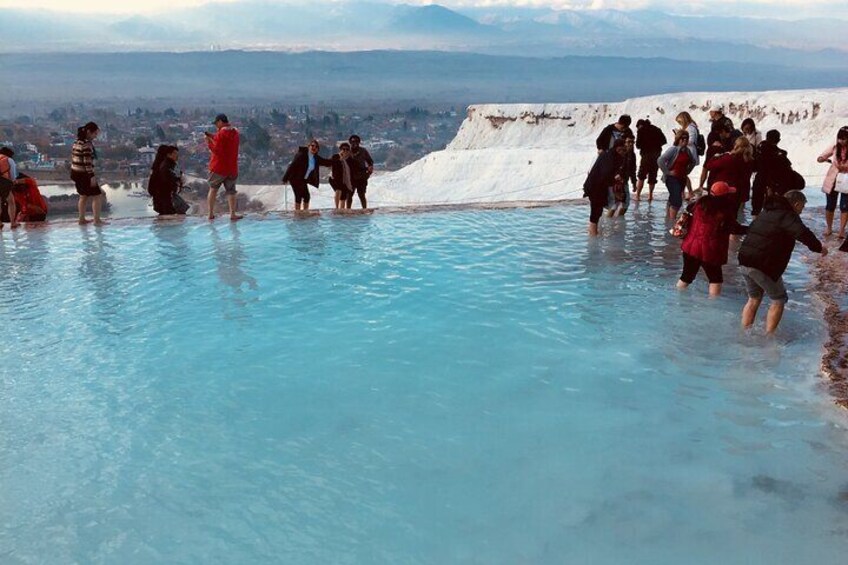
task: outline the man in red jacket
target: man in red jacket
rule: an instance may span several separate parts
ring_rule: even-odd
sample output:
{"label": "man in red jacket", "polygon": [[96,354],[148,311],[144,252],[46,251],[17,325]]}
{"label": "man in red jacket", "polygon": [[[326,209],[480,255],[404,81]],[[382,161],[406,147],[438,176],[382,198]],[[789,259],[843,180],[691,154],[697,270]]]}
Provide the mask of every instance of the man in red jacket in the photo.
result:
{"label": "man in red jacket", "polygon": [[209,191],[208,196],[209,220],[215,220],[215,204],[219,188],[223,185],[225,189],[231,220],[238,220],[244,217],[236,214],[237,200],[236,182],[238,174],[239,131],[231,126],[226,115],[220,113],[214,120],[217,131],[214,135],[210,133],[205,133],[207,144],[211,153],[209,168]]}

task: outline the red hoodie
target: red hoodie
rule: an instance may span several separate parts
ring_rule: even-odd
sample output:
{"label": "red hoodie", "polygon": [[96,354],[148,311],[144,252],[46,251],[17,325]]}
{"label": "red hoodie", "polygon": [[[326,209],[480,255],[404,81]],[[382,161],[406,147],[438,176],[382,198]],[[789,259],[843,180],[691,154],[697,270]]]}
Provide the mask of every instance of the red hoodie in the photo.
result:
{"label": "red hoodie", "polygon": [[14,191],[15,200],[18,211],[18,221],[23,222],[32,221],[42,215],[46,215],[48,210],[48,203],[38,189],[37,182],[32,178],[25,178],[24,181],[27,188],[23,191]]}
{"label": "red hoodie", "polygon": [[208,140],[208,144],[211,154],[209,166],[209,171],[226,177],[230,176],[234,177],[238,175],[239,131],[231,126],[227,126],[218,130],[214,137]]}

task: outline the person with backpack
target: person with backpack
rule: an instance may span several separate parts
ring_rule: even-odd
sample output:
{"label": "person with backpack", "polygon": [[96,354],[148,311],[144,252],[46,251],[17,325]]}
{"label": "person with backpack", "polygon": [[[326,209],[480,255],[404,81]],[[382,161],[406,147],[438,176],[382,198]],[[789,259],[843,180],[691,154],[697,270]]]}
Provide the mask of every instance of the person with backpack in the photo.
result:
{"label": "person with backpack", "polygon": [[658,160],[658,166],[662,173],[669,194],[667,214],[670,220],[674,220],[683,204],[683,194],[688,176],[697,162],[697,155],[690,143],[688,129],[678,129],[675,136],[674,144],[663,153]]}
{"label": "person with backpack", "polygon": [[766,198],[772,194],[782,195],[791,190],[802,190],[805,186],[805,181],[803,177],[793,170],[791,161],[788,159],[787,152],[778,146],[781,136],[779,130],[769,130],[766,134],[766,139],[761,143],[757,152],[756,165],[757,174],[752,185],[752,216],[757,216],[762,209]]}
{"label": "person with backpack", "polygon": [[596,140],[596,147],[599,155],[604,153],[613,147],[614,142],[619,139],[623,139],[627,135],[633,136],[633,132],[629,127],[632,121],[630,115],[621,115],[615,123],[607,125],[600,133]]}
{"label": "person with backpack", "polygon": [[[16,202],[13,193],[16,184],[17,176],[17,165],[13,158],[15,152],[10,148],[4,147],[0,149],[0,208],[3,203],[7,204],[10,226],[13,230],[18,227]],[[2,216],[0,218],[0,229],[3,228]]]}
{"label": "person with backpack", "polygon": [[730,234],[745,234],[748,228],[739,224],[736,218],[736,189],[722,180],[711,185],[707,194],[688,206],[688,211],[691,216],[689,227],[681,245],[683,260],[683,269],[676,287],[681,290],[688,288],[696,277],[699,270],[703,268],[709,282],[709,295],[714,298],[720,295],[723,283],[722,266],[727,263],[728,257]]}
{"label": "person with backpack", "polygon": [[[846,225],[848,225],[848,193],[836,189],[844,187],[844,190],[848,190],[848,126],[843,126],[837,133],[836,143],[823,152],[817,159],[817,163],[831,163],[822,185],[822,190],[826,195],[826,229],[824,235],[828,236],[832,234],[832,228],[838,197],[840,212],[840,226],[838,238],[846,238]],[[840,175],[844,175],[841,183],[837,186]]]}
{"label": "person with backpack", "polygon": [[[690,150],[690,154],[695,156],[695,160],[693,168],[700,164],[700,156],[704,155],[706,151],[706,141],[703,135],[701,134],[698,126],[694,121],[689,112],[683,111],[676,116],[675,120],[682,130],[686,131],[688,135]],[[685,180],[685,187],[687,191],[687,199],[692,200],[693,194],[691,180],[687,177]],[[680,130],[675,130],[675,134]]]}
{"label": "person with backpack", "polygon": [[[732,120],[724,114],[724,109],[720,106],[716,105],[709,109],[710,123],[711,124],[710,131],[707,137],[706,142],[709,147],[720,138],[722,133],[726,130],[733,132],[737,131],[734,127]],[[734,135],[734,140],[739,136],[738,135]]]}
{"label": "person with backpack", "polygon": [[609,190],[618,182],[626,182],[622,174],[627,149],[624,139],[618,139],[613,144],[612,148],[598,156],[583,185],[584,197],[589,197],[590,207],[588,234],[593,237],[599,235],[598,224],[604,209],[609,204]]}
{"label": "person with backpack", "polygon": [[103,192],[96,176],[95,165],[97,158],[97,153],[93,143],[100,133],[99,126],[93,122],[89,122],[79,128],[77,132],[77,138],[72,147],[71,168],[71,178],[74,182],[79,197],[78,206],[78,224],[83,225],[90,223],[86,218],[87,201],[91,200],[92,206],[93,221],[95,225],[107,224],[101,218],[101,213],[103,198]]}
{"label": "person with backpack", "polygon": [[741,209],[750,198],[751,187],[750,180],[755,167],[753,150],[746,137],[738,137],[734,143],[733,147],[730,151],[716,155],[705,162],[704,169],[709,175],[708,186],[713,186],[715,182],[723,181],[736,188],[737,211]]}
{"label": "person with backpack", "polygon": [[797,240],[814,252],[826,256],[828,251],[799,217],[808,201],[802,192],[794,190],[781,195],[772,195],[767,198],[762,212],[750,224],[747,235],[739,249],[738,260],[745,283],[748,300],[742,311],[741,324],[744,329],[752,328],[764,294],[768,294],[771,301],[766,320],[766,333],[771,335],[775,332],[782,317],[788,297],[782,277],[787,267]]}
{"label": "person with backpack", "polygon": [[641,119],[636,122],[637,132],[635,146],[641,152],[634,197],[636,201],[640,200],[645,181],[648,180],[648,201],[652,202],[654,189],[657,183],[658,167],[658,160],[662,152],[663,145],[667,144],[667,140],[661,129],[651,123],[649,119]]}
{"label": "person with backpack", "polygon": [[182,177],[176,168],[179,157],[179,150],[176,146],[168,145],[160,145],[151,168],[151,173],[148,184],[148,193],[153,197],[153,208],[160,215],[184,215],[187,211],[187,204],[177,195],[182,187]]}

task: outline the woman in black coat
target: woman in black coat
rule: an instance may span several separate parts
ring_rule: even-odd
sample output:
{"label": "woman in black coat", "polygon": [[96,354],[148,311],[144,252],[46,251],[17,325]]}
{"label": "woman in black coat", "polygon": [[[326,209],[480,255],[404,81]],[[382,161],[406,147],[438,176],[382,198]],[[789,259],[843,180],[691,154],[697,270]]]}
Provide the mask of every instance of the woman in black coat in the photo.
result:
{"label": "woman in black coat", "polygon": [[312,139],[307,147],[300,147],[285,172],[282,181],[291,185],[295,198],[295,210],[308,210],[311,197],[308,186],[311,185],[317,188],[319,184],[319,166],[332,167],[332,161],[323,157],[318,154],[320,146],[317,140]]}
{"label": "woman in black coat", "polygon": [[181,175],[177,169],[177,164],[179,157],[179,151],[177,147],[169,145],[160,145],[151,168],[151,174],[148,185],[148,192],[153,198],[153,208],[160,215],[185,214],[186,210],[177,210],[174,205],[174,197],[182,185]]}
{"label": "woman in black coat", "polygon": [[612,148],[598,156],[584,184],[584,196],[588,196],[590,203],[590,215],[588,232],[590,236],[598,236],[598,222],[609,201],[609,189],[614,186],[617,181],[625,181],[622,168],[624,164],[625,156],[628,150],[623,139],[618,139],[614,143]]}

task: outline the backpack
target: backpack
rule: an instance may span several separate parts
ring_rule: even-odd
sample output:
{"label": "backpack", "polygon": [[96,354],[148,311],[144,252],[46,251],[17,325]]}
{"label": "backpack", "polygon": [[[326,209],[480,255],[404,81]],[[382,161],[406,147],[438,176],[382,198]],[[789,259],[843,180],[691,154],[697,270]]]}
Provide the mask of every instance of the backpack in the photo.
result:
{"label": "backpack", "polygon": [[706,141],[704,136],[698,131],[695,145],[696,145],[697,152],[699,156],[703,156],[706,151]]}

